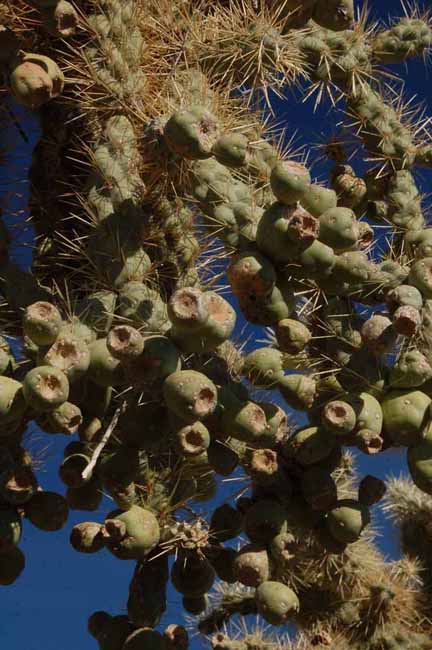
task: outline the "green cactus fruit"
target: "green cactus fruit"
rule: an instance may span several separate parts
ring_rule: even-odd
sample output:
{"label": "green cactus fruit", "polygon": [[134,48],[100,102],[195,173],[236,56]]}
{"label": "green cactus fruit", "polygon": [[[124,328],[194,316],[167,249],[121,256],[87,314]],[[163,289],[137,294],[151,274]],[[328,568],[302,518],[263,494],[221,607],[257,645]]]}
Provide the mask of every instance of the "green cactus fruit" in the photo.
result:
{"label": "green cactus fruit", "polygon": [[117,510],[109,513],[105,521],[102,531],[105,545],[114,555],[120,559],[133,559],[138,560],[143,558],[159,543],[160,535],[160,531],[158,521],[153,513],[139,506],[134,505],[128,510],[124,512]]}
{"label": "green cactus fruit", "polygon": [[59,0],[55,7],[47,9],[42,9],[42,16],[44,20],[44,26],[52,36],[60,38],[67,38],[74,35],[79,21],[79,17],[77,12],[70,2],[66,0]]}
{"label": "green cactus fruit", "polygon": [[25,515],[33,525],[42,530],[47,531],[56,531],[61,529],[67,521],[69,513],[69,508],[67,502],[63,496],[54,492],[46,491],[39,491],[29,501],[24,504],[24,509]]}
{"label": "green cactus fruit", "polygon": [[196,105],[186,109],[181,110],[173,114],[166,123],[164,130],[164,135],[166,142],[171,150],[175,153],[183,157],[190,159],[204,159],[212,156],[212,149],[218,140],[220,135],[219,127],[216,118],[203,106]]}
{"label": "green cactus fruit", "polygon": [[320,467],[311,467],[305,471],[301,478],[301,487],[303,496],[305,500],[314,510],[321,511],[329,511],[334,508],[338,500],[337,491],[337,486],[334,480],[328,472]]}
{"label": "green cactus fruit", "polygon": [[237,440],[250,443],[260,439],[266,433],[267,427],[267,423],[266,416],[262,408],[252,401],[242,402],[238,401],[223,412],[221,426],[223,432]]}
{"label": "green cactus fruit", "polygon": [[297,320],[291,319],[283,319],[276,324],[275,333],[278,344],[281,351],[291,354],[296,354],[304,350],[310,341],[312,336],[311,332],[304,324]]}
{"label": "green cactus fruit", "polygon": [[344,252],[356,245],[359,238],[359,226],[355,214],[351,209],[342,207],[337,207],[326,211],[319,218],[319,240],[323,243],[329,246],[336,252]]}
{"label": "green cactus fruit", "polygon": [[258,224],[256,236],[256,242],[260,251],[276,264],[286,264],[294,260],[317,239],[319,226],[318,220],[300,206],[295,204],[289,206],[276,202],[271,205],[263,214]]}
{"label": "green cactus fruit", "polygon": [[176,624],[169,624],[165,629],[163,634],[166,646],[165,650],[188,650],[189,646],[189,636],[187,630],[183,626]]}
{"label": "green cactus fruit", "polygon": [[98,477],[94,476],[90,480],[80,487],[76,488],[68,488],[66,492],[66,501],[71,510],[93,511],[97,510],[103,498],[102,483]]}
{"label": "green cactus fruit", "polygon": [[199,598],[208,592],[212,587],[215,577],[215,573],[213,568],[209,561],[204,558],[190,559],[182,557],[178,557],[173,563],[171,571],[171,580],[174,587],[178,592],[187,597],[192,598]]}
{"label": "green cactus fruit", "polygon": [[260,584],[269,579],[271,570],[269,558],[266,547],[258,544],[247,544],[238,551],[233,563],[234,574],[238,582],[249,587],[258,587]]}
{"label": "green cactus fruit", "polygon": [[133,630],[127,616],[120,615],[112,617],[105,612],[98,611],[90,616],[88,622],[88,629],[90,633],[99,643],[99,650],[122,650],[126,640]]}
{"label": "green cactus fruit", "polygon": [[398,445],[409,446],[419,443],[425,434],[425,428],[429,421],[429,410],[431,402],[431,398],[424,393],[418,390],[395,390],[386,394],[382,402],[383,420],[385,430],[391,440]]}
{"label": "green cactus fruit", "polygon": [[214,510],[210,522],[211,535],[219,542],[223,542],[235,538],[240,534],[242,530],[243,516],[234,508],[228,504],[223,504]]}
{"label": "green cactus fruit", "polygon": [[364,343],[374,354],[381,355],[389,351],[393,348],[396,338],[396,334],[392,326],[392,321],[385,316],[377,314],[365,321],[361,329],[361,335]]}
{"label": "green cactus fruit", "polygon": [[321,414],[321,423],[326,430],[335,435],[345,436],[353,431],[356,425],[357,417],[355,410],[350,404],[341,400],[335,400],[327,403],[324,407]]}
{"label": "green cactus fruit", "polygon": [[419,290],[414,286],[402,284],[386,293],[385,300],[391,315],[400,307],[405,306],[411,306],[418,310],[422,309],[423,303],[423,298]]}
{"label": "green cactus fruit", "polygon": [[423,492],[432,496],[432,438],[429,433],[422,441],[409,447],[407,451],[407,459],[409,471],[414,484]]}
{"label": "green cactus fruit", "polygon": [[364,179],[357,177],[350,166],[338,165],[332,173],[333,179],[332,185],[338,195],[338,206],[341,207],[352,209],[359,205],[363,201],[367,194],[367,187]]}
{"label": "green cactus fruit", "polygon": [[90,363],[90,352],[86,343],[81,339],[64,336],[59,336],[43,357],[40,365],[50,366],[61,370],[66,376],[70,383],[72,383],[84,375],[88,370]]}
{"label": "green cactus fruit", "polygon": [[303,411],[308,410],[313,404],[316,394],[316,381],[307,375],[295,374],[290,374],[279,378],[277,386],[281,394],[285,400],[292,408]]}
{"label": "green cactus fruit", "polygon": [[384,440],[381,434],[369,429],[361,429],[356,432],[352,439],[353,444],[362,452],[368,455],[372,455],[382,452],[384,445]]}
{"label": "green cactus fruit", "polygon": [[234,295],[241,297],[246,296],[257,298],[264,298],[270,295],[275,285],[277,277],[274,267],[270,261],[263,255],[258,252],[252,251],[245,251],[235,255],[227,270],[227,275]]}
{"label": "green cactus fruit", "polygon": [[[105,336],[111,328],[117,300],[117,294],[112,291],[99,291],[90,294],[78,303],[76,310],[79,315],[81,323],[81,328],[75,327],[74,337],[83,338],[79,330],[85,325],[89,328],[93,334],[93,339],[100,336]],[[86,341],[87,344],[92,341]]]}
{"label": "green cactus fruit", "polygon": [[0,497],[6,501],[9,505],[19,506],[30,500],[37,490],[38,484],[31,467],[17,463],[14,465],[0,472]]}
{"label": "green cactus fruit", "polygon": [[126,376],[131,383],[136,386],[141,385],[151,385],[163,381],[171,374],[181,369],[181,360],[179,350],[170,339],[164,336],[155,335],[143,338],[144,347],[141,355],[135,359],[125,363],[125,372]]}
{"label": "green cactus fruit", "polygon": [[0,510],[0,555],[5,552],[11,551],[16,546],[17,546],[21,538],[22,530],[21,516],[18,511],[13,508],[9,507]]}
{"label": "green cactus fruit", "polygon": [[212,148],[212,153],[220,164],[230,168],[236,168],[241,167],[248,163],[248,159],[250,158],[250,152],[248,148],[249,142],[248,138],[241,133],[232,132],[232,133],[223,134],[215,143]]}
{"label": "green cactus fruit", "polygon": [[82,423],[83,419],[80,408],[70,402],[66,401],[48,414],[49,425],[57,432],[67,435],[71,435],[77,432]]}
{"label": "green cactus fruit", "polygon": [[90,554],[100,551],[104,546],[104,540],[101,532],[102,528],[100,524],[93,522],[84,522],[75,525],[72,529],[70,536],[70,542],[73,548],[80,553]]}
{"label": "green cactus fruit", "polygon": [[244,357],[242,372],[247,379],[255,386],[261,388],[270,388],[276,385],[278,381],[283,375],[283,356],[280,351],[274,348],[264,347],[255,350]]}
{"label": "green cactus fruit", "polygon": [[129,281],[122,286],[119,291],[118,310],[119,315],[125,319],[129,320],[133,326],[148,333],[163,333],[168,328],[166,305],[158,293],[154,290],[140,282],[134,281]]}
{"label": "green cactus fruit", "polygon": [[46,365],[44,366],[38,366],[27,373],[23,381],[22,390],[25,399],[28,405],[38,412],[48,412],[55,409],[68,400],[69,394],[69,382],[66,376],[60,369]]}
{"label": "green cactus fruit", "polygon": [[134,482],[126,483],[124,481],[120,481],[105,479],[103,483],[105,489],[118,507],[122,510],[128,510],[134,505],[136,505],[138,500],[136,486]]}
{"label": "green cactus fruit", "polygon": [[118,325],[109,332],[106,341],[107,347],[111,355],[115,358],[123,362],[134,361],[142,354],[144,347],[144,340],[140,332],[131,326],[125,325]]}
{"label": "green cactus fruit", "polygon": [[201,373],[193,370],[181,370],[171,374],[165,381],[163,387],[163,395],[167,407],[181,419],[191,424],[197,420],[203,419],[209,415],[215,410],[217,403],[217,391],[216,387],[211,380]]}
{"label": "green cactus fruit", "polygon": [[309,173],[305,166],[294,161],[283,160],[278,162],[271,170],[270,181],[271,188],[278,201],[288,205],[292,205],[301,200],[303,196],[308,192],[311,182],[311,178]]}
{"label": "green cactus fruit", "polygon": [[279,281],[277,286],[274,287],[270,295],[262,298],[257,298],[252,294],[238,296],[241,310],[246,319],[251,323],[266,326],[271,326],[275,324],[279,321],[290,316],[295,308],[295,301],[294,294],[291,287]]}
{"label": "green cactus fruit", "polygon": [[79,339],[84,341],[88,345],[97,339],[97,333],[84,323],[74,316],[69,322],[62,324],[58,335],[60,337],[71,337],[75,339]]}
{"label": "green cactus fruit", "polygon": [[392,324],[395,331],[398,334],[402,336],[410,337],[414,336],[421,326],[422,322],[422,315],[420,311],[414,307],[408,305],[404,305],[395,310],[392,316]]}
{"label": "green cactus fruit", "polygon": [[208,605],[208,599],[206,595],[205,595],[194,598],[185,596],[182,599],[182,605],[184,610],[192,615],[197,616],[202,613],[207,609]]}
{"label": "green cactus fruit", "polygon": [[351,544],[358,540],[363,530],[370,522],[370,515],[367,507],[356,500],[350,499],[344,499],[339,501],[336,507],[329,512],[326,522],[329,531],[336,541],[346,544]]}
{"label": "green cactus fruit", "polygon": [[206,451],[210,444],[210,434],[206,426],[202,422],[198,421],[194,423],[183,427],[178,430],[175,435],[175,441],[178,452],[186,457],[199,455]]}
{"label": "green cactus fruit", "polygon": [[307,192],[301,196],[300,203],[304,209],[308,211],[313,217],[318,217],[326,211],[337,207],[337,196],[334,190],[315,184],[311,184],[309,187]]}
{"label": "green cactus fruit", "polygon": [[277,501],[268,499],[261,499],[252,505],[245,513],[244,526],[244,531],[252,542],[256,543],[265,544],[282,532],[286,532],[286,524],[287,516],[285,510]]}
{"label": "green cactus fruit", "polygon": [[70,455],[66,456],[59,468],[59,475],[64,484],[68,487],[75,488],[80,487],[91,477],[83,478],[82,474],[90,462],[90,457],[83,453],[73,453]]}
{"label": "green cactus fruit", "polygon": [[184,330],[190,332],[195,332],[200,330],[206,323],[209,317],[208,305],[205,299],[205,293],[198,288],[194,287],[184,287],[174,292],[171,297],[168,303],[168,315],[173,325],[179,330]]}
{"label": "green cactus fruit", "polygon": [[286,457],[294,459],[297,463],[303,466],[307,466],[318,463],[326,459],[332,452],[336,444],[334,437],[322,428],[316,427],[308,427],[297,432],[287,440],[283,447],[283,453]]}
{"label": "green cactus fruit", "polygon": [[62,92],[64,83],[64,76],[55,62],[48,57],[34,54],[23,54],[17,60],[10,74],[9,81],[11,90],[18,103],[22,104],[30,109],[35,109],[57,96]]}
{"label": "green cactus fruit", "polygon": [[286,413],[281,407],[269,402],[257,402],[258,406],[264,411],[267,422],[267,427],[265,433],[257,440],[255,440],[255,445],[258,446],[271,449],[279,445],[286,436],[288,428],[287,421],[288,421]]}
{"label": "green cactus fruit", "polygon": [[296,558],[299,548],[299,544],[292,533],[287,532],[276,535],[269,544],[269,551],[276,566],[280,566],[284,569],[295,566]]}
{"label": "green cactus fruit", "polygon": [[172,327],[170,334],[171,338],[186,352],[200,352],[213,350],[229,338],[235,326],[236,320],[236,315],[235,311],[228,301],[215,292],[207,291],[202,296],[204,305],[208,315],[208,317],[200,329],[194,330]]}
{"label": "green cactus fruit", "polygon": [[260,584],[256,590],[255,595],[255,600],[258,612],[265,620],[269,624],[278,626],[286,623],[291,619],[299,612],[300,606],[299,600],[294,591],[285,585],[275,581],[269,580]]}
{"label": "green cactus fruit", "polygon": [[212,440],[207,450],[208,461],[212,469],[218,474],[224,476],[229,476],[236,468],[239,462],[239,458],[238,453],[229,446],[221,441],[216,440]]}
{"label": "green cactus fruit", "polygon": [[24,397],[23,385],[19,382],[8,377],[0,376],[0,425],[7,430],[10,426],[11,428],[19,422],[25,411],[27,406]]}
{"label": "green cactus fruit", "polygon": [[383,408],[379,401],[374,396],[367,392],[362,392],[357,395],[348,398],[356,413],[357,418],[356,429],[358,431],[366,429],[379,434],[381,433],[383,424]]}
{"label": "green cactus fruit", "polygon": [[51,345],[56,339],[60,331],[62,324],[62,318],[60,313],[56,307],[48,302],[39,301],[30,305],[25,309],[23,317],[23,329],[26,336],[34,343],[39,346]]}
{"label": "green cactus fruit", "polygon": [[432,378],[432,368],[424,355],[417,350],[411,350],[404,353],[390,370],[389,379],[389,384],[394,388],[415,388],[420,386],[424,383]]}
{"label": "green cactus fruit", "polygon": [[381,63],[386,64],[393,64],[402,63],[411,58],[420,56],[432,46],[432,30],[427,20],[409,16],[405,16],[389,29],[378,32],[372,42],[373,54],[375,59]]}
{"label": "green cactus fruit", "polygon": [[118,386],[122,384],[124,380],[124,370],[119,360],[114,358],[108,350],[106,338],[101,338],[89,345],[90,357],[90,363],[88,369],[88,377],[96,384],[101,387],[109,387]]}
{"label": "green cactus fruit", "polygon": [[360,503],[365,506],[370,507],[379,502],[386,493],[386,487],[385,482],[378,478],[371,475],[367,475],[360,481],[358,497]]}
{"label": "green cactus fruit", "polygon": [[408,278],[408,282],[419,290],[425,299],[432,298],[432,257],[425,257],[413,263]]}
{"label": "green cactus fruit", "polygon": [[288,267],[290,272],[299,277],[304,278],[309,278],[317,280],[326,276],[329,276],[336,263],[337,258],[332,248],[318,240],[316,240],[301,253],[296,261],[296,266],[293,265]]}
{"label": "green cactus fruit", "polygon": [[[269,486],[275,485],[281,476],[279,462],[277,453],[274,450],[262,448],[248,451],[247,456],[246,470],[256,485]],[[284,479],[287,484],[288,486],[288,481]]]}
{"label": "green cactus fruit", "polygon": [[2,551],[0,554],[0,585],[5,586],[11,585],[19,578],[25,567],[25,557],[22,551],[17,546],[7,551]]}

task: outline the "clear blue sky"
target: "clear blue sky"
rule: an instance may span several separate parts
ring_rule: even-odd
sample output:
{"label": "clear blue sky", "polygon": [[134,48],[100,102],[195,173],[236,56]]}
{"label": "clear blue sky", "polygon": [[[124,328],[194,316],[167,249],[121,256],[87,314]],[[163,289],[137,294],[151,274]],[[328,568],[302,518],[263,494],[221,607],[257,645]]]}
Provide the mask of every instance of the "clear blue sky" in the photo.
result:
{"label": "clear blue sky", "polygon": [[[96,642],[87,634],[86,625],[89,614],[98,609],[104,609],[113,614],[124,613],[126,604],[129,582],[135,563],[118,561],[106,551],[90,556],[75,553],[69,544],[69,533],[74,524],[87,519],[101,521],[112,505],[106,499],[97,514],[81,512],[73,513],[64,529],[56,533],[46,533],[34,528],[26,520],[21,546],[27,557],[26,569],[14,586],[0,588],[0,600],[2,615],[0,619],[0,641],[10,650],[91,650],[96,648]],[[22,108],[14,106],[13,110],[30,138],[30,146],[26,146],[14,125],[6,134],[2,131],[1,151],[7,150],[9,165],[0,167],[1,206],[9,205],[4,218],[11,227],[23,222],[26,215],[26,180],[32,142],[37,138],[38,128],[37,115],[31,114]],[[289,137],[296,132],[296,143],[309,145],[321,140],[335,114],[328,116],[326,106],[313,115],[311,102],[301,105],[289,100],[275,103],[278,120],[284,123]],[[43,467],[39,476],[43,488],[64,492],[64,486],[56,477],[66,439],[61,436],[51,436],[35,431],[30,448],[44,456]],[[405,466],[404,453],[395,451],[389,451],[375,458],[359,456],[359,472],[384,476],[390,473],[398,474]],[[406,80],[405,91],[408,97],[415,95],[430,105],[431,95],[430,70],[424,68],[422,63],[410,62],[406,74],[400,69]],[[397,553],[397,541],[394,533],[376,512],[375,521],[382,527],[381,548],[392,557]],[[16,261],[26,268],[32,259],[27,244],[33,237],[28,226],[18,246],[13,251]],[[162,622],[182,622],[179,594],[170,589],[168,601],[170,607]],[[399,2],[395,0],[377,0],[369,4],[375,5],[374,16],[378,18],[399,12]],[[421,171],[419,175],[424,193],[428,194],[432,176],[429,172]],[[235,484],[226,482],[218,498],[227,498],[235,489]],[[246,324],[245,333],[253,340],[263,335],[259,330]],[[325,167],[316,164],[312,173],[321,180],[325,177]],[[197,637],[191,645],[191,650],[197,650],[206,644]],[[239,322],[238,333],[243,329],[244,322]]]}

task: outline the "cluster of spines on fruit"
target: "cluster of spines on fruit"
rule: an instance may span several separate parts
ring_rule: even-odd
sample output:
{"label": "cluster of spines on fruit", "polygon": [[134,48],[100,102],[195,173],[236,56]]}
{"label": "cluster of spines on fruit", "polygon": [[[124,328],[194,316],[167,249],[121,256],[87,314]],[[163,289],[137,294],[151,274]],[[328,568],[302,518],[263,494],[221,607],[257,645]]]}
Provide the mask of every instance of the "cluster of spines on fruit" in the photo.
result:
{"label": "cluster of spines on fruit", "polygon": [[[2,228],[1,290],[8,305],[5,333],[20,336],[27,363],[16,363],[6,339],[2,340],[0,577],[4,585],[16,580],[25,562],[18,548],[23,516],[45,531],[64,527],[70,509],[96,511],[107,492],[118,506],[100,522],[82,522],[71,530],[72,548],[87,554],[107,549],[117,558],[136,561],[126,615],[112,616],[100,610],[89,618],[89,630],[102,650],[188,649],[187,631],[177,624],[156,632],[166,608],[166,590],[169,579],[215,650],[290,648],[292,643],[257,632],[230,635],[229,618],[257,614],[273,627],[294,621],[303,631],[292,647],[380,650],[430,648],[428,581],[422,581],[422,563],[429,572],[426,495],[432,494],[431,390],[432,230],[427,227],[413,167],[432,165],[431,145],[420,126],[386,86],[391,72],[382,67],[427,54],[432,42],[430,17],[413,8],[388,28],[370,27],[365,11],[356,21],[352,0],[298,0],[218,3],[97,0],[75,9],[69,1],[17,2],[0,6],[2,58],[5,85],[28,109],[42,108],[43,137],[35,155],[31,205],[38,239],[32,275],[8,262],[8,232]],[[313,181],[306,165],[284,152],[265,122],[266,109],[257,104],[260,92],[267,103],[291,83],[345,105],[345,126],[354,130],[370,164],[364,177],[358,176],[340,148],[327,187]],[[407,447],[410,494],[395,480],[384,505],[401,526],[405,559],[387,563],[373,544],[370,509],[384,497],[386,485],[371,474],[357,480],[348,446],[371,456],[392,447]],[[65,449],[59,472],[66,496],[41,489],[22,438],[31,420],[47,433],[79,434]],[[227,280],[237,308],[248,322],[270,329],[269,344],[245,354],[232,341],[237,312],[218,290],[218,271],[228,257]],[[239,466],[251,493],[216,509],[204,522],[189,507],[212,499],[218,488],[216,477],[230,476]],[[392,236],[390,251],[378,260],[374,237],[383,224]],[[292,431],[286,421],[296,410],[308,417],[308,424]],[[243,533],[249,540],[236,549],[233,542]],[[208,597],[216,578],[221,581],[214,599]]]}

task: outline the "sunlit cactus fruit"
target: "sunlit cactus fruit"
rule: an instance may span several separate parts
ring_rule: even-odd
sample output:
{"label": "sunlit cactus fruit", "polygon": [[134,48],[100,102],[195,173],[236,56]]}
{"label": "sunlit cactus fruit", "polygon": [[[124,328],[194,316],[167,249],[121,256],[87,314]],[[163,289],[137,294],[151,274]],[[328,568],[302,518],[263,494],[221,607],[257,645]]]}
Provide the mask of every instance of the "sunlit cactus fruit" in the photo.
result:
{"label": "sunlit cactus fruit", "polygon": [[202,373],[192,370],[181,370],[171,374],[165,381],[163,387],[163,394],[165,402],[168,408],[174,412],[178,417],[186,422],[193,423],[194,421],[203,419],[212,413],[216,407],[217,403],[217,389],[213,382]]}
{"label": "sunlit cactus fruit", "polygon": [[305,166],[299,163],[292,161],[279,161],[272,169],[270,177],[270,185],[273,192],[278,200],[287,205],[291,205],[301,200],[303,195],[308,191],[311,182],[311,178],[309,173]]}
{"label": "sunlit cactus fruit", "polygon": [[74,35],[79,21],[79,17],[77,12],[71,3],[66,0],[59,0],[55,6],[41,9],[44,20],[44,26],[49,32],[51,34],[56,37],[67,38]]}
{"label": "sunlit cactus fruit", "polygon": [[266,543],[284,530],[286,526],[286,514],[284,509],[277,501],[263,499],[258,501],[249,508],[245,514],[244,529],[251,541],[255,543]]}
{"label": "sunlit cactus fruit", "polygon": [[432,298],[432,257],[424,257],[413,264],[410,270],[408,279],[410,284],[417,288],[426,299]]}
{"label": "sunlit cactus fruit", "polygon": [[101,533],[102,525],[94,522],[84,522],[74,526],[70,535],[70,543],[75,550],[82,553],[89,554],[97,552],[104,547],[104,541]]}
{"label": "sunlit cactus fruit", "polygon": [[430,417],[430,408],[431,398],[420,390],[395,390],[386,394],[382,403],[383,419],[384,429],[392,441],[398,445],[409,446],[419,443],[426,433],[426,427],[429,423]]}
{"label": "sunlit cactus fruit", "polygon": [[83,340],[76,338],[59,336],[41,360],[41,365],[51,366],[60,370],[65,374],[71,384],[85,374],[88,369],[90,362],[90,354],[88,346]]}
{"label": "sunlit cactus fruit", "polygon": [[334,190],[315,184],[311,184],[308,189],[308,191],[303,194],[300,200],[302,207],[315,217],[318,217],[326,211],[337,207],[337,196]]}
{"label": "sunlit cactus fruit", "polygon": [[270,563],[266,547],[255,544],[248,544],[240,549],[237,554],[233,564],[234,574],[239,582],[246,586],[253,587],[257,587],[263,582],[269,579],[270,575]]}
{"label": "sunlit cactus fruit", "polygon": [[376,354],[380,355],[391,350],[395,342],[396,335],[392,326],[391,320],[385,316],[379,315],[374,315],[365,322],[361,329],[362,340],[367,347]]}
{"label": "sunlit cactus fruit", "polygon": [[206,451],[210,444],[210,434],[206,426],[202,422],[198,421],[192,424],[182,427],[175,433],[176,441],[177,450],[183,455],[188,456],[194,456],[199,455]]}
{"label": "sunlit cactus fruit", "polygon": [[16,545],[14,548],[0,553],[0,585],[5,586],[13,584],[19,577],[24,570],[26,561],[24,553]]}
{"label": "sunlit cactus fruit", "polygon": [[24,379],[22,389],[27,405],[39,412],[48,412],[55,409],[68,400],[69,394],[69,383],[67,377],[60,369],[46,365],[34,368],[27,373]]}
{"label": "sunlit cactus fruit", "polygon": [[23,329],[25,333],[36,345],[40,346],[51,345],[56,339],[60,331],[62,324],[62,318],[60,313],[55,306],[47,302],[39,301],[28,306],[24,312],[23,319]]}
{"label": "sunlit cactus fruit", "polygon": [[335,400],[327,403],[324,407],[321,414],[321,421],[324,428],[334,435],[339,435],[343,436],[352,432],[356,426],[357,416],[353,407],[348,403],[341,400]]}
{"label": "sunlit cactus fruit", "polygon": [[314,379],[307,375],[292,373],[279,378],[278,381],[277,386],[281,394],[285,400],[292,408],[304,411],[308,410],[313,405],[316,394],[316,383]]}
{"label": "sunlit cactus fruit", "polygon": [[389,384],[394,388],[415,388],[420,386],[432,378],[432,368],[424,355],[417,350],[409,350],[400,357],[390,371],[389,378]]}
{"label": "sunlit cactus fruit", "polygon": [[107,347],[112,356],[122,361],[133,361],[142,354],[144,347],[144,340],[139,331],[132,327],[125,325],[118,325],[111,330],[107,337]]}
{"label": "sunlit cactus fruit", "polygon": [[295,354],[302,351],[307,346],[311,339],[312,334],[308,328],[300,321],[292,319],[283,319],[276,324],[275,333],[280,350],[291,354]]}
{"label": "sunlit cactus fruit", "polygon": [[26,401],[24,397],[23,385],[19,382],[11,378],[0,376],[0,424],[4,427],[12,429],[18,424],[26,409]]}
{"label": "sunlit cactus fruit", "polygon": [[255,600],[259,614],[271,625],[282,625],[294,617],[299,612],[300,606],[299,600],[294,591],[285,585],[275,581],[269,580],[260,584],[255,593]]}
{"label": "sunlit cactus fruit", "polygon": [[389,310],[393,315],[399,307],[409,306],[419,310],[423,307],[423,298],[421,292],[414,286],[402,284],[386,293],[385,300]]}
{"label": "sunlit cactus fruit", "polygon": [[108,387],[120,385],[124,380],[124,371],[120,361],[112,356],[107,346],[107,341],[104,337],[94,342],[89,346],[90,356],[90,362],[88,368],[88,377],[97,385],[103,387]]}
{"label": "sunlit cactus fruit", "polygon": [[171,570],[171,580],[174,587],[181,594],[189,598],[198,598],[206,594],[212,587],[215,577],[215,572],[210,563],[206,559],[194,558],[189,559],[180,557],[175,560]]}
{"label": "sunlit cactus fruit", "polygon": [[48,57],[29,53],[24,53],[18,57],[11,69],[9,80],[11,90],[18,102],[31,109],[36,109],[58,95],[63,91],[64,81],[64,76],[60,69],[54,61]]}
{"label": "sunlit cactus fruit", "polygon": [[292,567],[295,565],[296,558],[296,554],[298,550],[298,542],[292,533],[288,532],[277,534],[272,540],[269,545],[269,552],[276,566],[282,566],[283,568]]}
{"label": "sunlit cactus fruit", "polygon": [[275,269],[272,263],[263,255],[258,252],[252,251],[244,251],[234,257],[227,270],[227,275],[234,295],[240,296],[245,296],[264,297],[269,295],[274,288],[277,278]]}
{"label": "sunlit cactus fruit", "polygon": [[65,524],[68,518],[69,512],[69,508],[67,502],[64,497],[57,493],[49,491],[38,491],[24,506],[25,517],[35,526],[45,531],[53,531],[60,530]]}
{"label": "sunlit cactus fruit", "polygon": [[133,629],[129,621],[127,616],[122,615],[116,616],[110,616],[107,612],[99,611],[94,613],[89,617],[88,624],[89,633],[98,641],[99,646],[99,650],[122,650],[126,640],[131,633]]}
{"label": "sunlit cactus fruit", "polygon": [[154,514],[148,510],[137,506],[133,506],[128,510],[124,512],[119,510],[109,513],[102,529],[102,534],[105,545],[115,556],[121,559],[139,559],[143,558],[158,544],[160,537],[160,531],[158,521]]}
{"label": "sunlit cactus fruit", "polygon": [[298,259],[299,254],[306,250],[318,236],[319,224],[316,218],[299,205],[286,205],[276,202],[269,207],[263,214],[259,222],[256,237],[256,242],[259,250],[273,262],[282,265]]}
{"label": "sunlit cactus fruit", "polygon": [[359,238],[359,226],[354,212],[348,208],[338,207],[327,210],[319,218],[319,240],[323,243],[331,247],[335,252],[343,252],[355,246]]}
{"label": "sunlit cactus fruit", "polygon": [[168,315],[173,325],[180,330],[195,331],[201,329],[208,320],[209,314],[204,294],[199,288],[191,287],[186,287],[180,289],[173,293],[168,303]]}
{"label": "sunlit cactus fruit", "polygon": [[218,124],[216,118],[205,107],[196,105],[189,108],[181,110],[173,114],[166,123],[164,130],[164,136],[167,143],[171,150],[184,158],[195,159],[208,158],[212,153],[212,149],[219,138],[220,133]]}
{"label": "sunlit cactus fruit", "polygon": [[163,633],[164,639],[167,647],[166,650],[188,650],[189,646],[189,636],[187,630],[183,626],[176,624],[169,624],[165,629]]}
{"label": "sunlit cactus fruit", "polygon": [[230,168],[236,168],[244,166],[250,157],[251,153],[248,148],[249,142],[248,138],[244,134],[233,132],[221,135],[212,147],[212,154],[220,164]]}
{"label": "sunlit cactus fruit", "polygon": [[328,529],[335,540],[346,544],[350,544],[356,541],[360,536],[365,527],[369,524],[370,520],[369,512],[367,507],[359,502],[352,499],[345,499],[338,502],[335,508],[330,511],[326,520]]}
{"label": "sunlit cactus fruit", "polygon": [[372,475],[365,475],[362,479],[359,485],[358,499],[361,504],[370,507],[376,504],[382,499],[386,492],[386,486],[384,481]]}
{"label": "sunlit cactus fruit", "polygon": [[48,419],[51,426],[57,431],[66,435],[71,435],[77,432],[82,423],[83,419],[80,408],[76,405],[66,401],[48,414]]}
{"label": "sunlit cactus fruit", "polygon": [[259,405],[251,401],[243,402],[237,400],[232,404],[227,406],[223,413],[221,425],[224,432],[234,438],[244,442],[257,442],[267,433],[267,421],[265,413]]}
{"label": "sunlit cactus fruit", "polygon": [[283,365],[283,357],[280,351],[276,349],[268,347],[264,347],[256,350],[248,354],[244,359],[242,370],[243,373],[254,386],[264,388],[269,388],[276,385],[278,381],[284,374]]}

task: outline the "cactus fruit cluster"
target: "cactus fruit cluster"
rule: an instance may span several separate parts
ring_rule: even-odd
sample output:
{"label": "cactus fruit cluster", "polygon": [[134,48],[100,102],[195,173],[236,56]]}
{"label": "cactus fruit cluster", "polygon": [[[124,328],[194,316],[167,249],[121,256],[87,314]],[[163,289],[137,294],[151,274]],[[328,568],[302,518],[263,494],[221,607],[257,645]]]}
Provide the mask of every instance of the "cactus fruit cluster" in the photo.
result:
{"label": "cactus fruit cluster", "polygon": [[[24,570],[25,558],[18,545],[27,522],[46,532],[67,528],[69,511],[82,511],[84,520],[69,529],[71,548],[86,555],[108,550],[113,559],[135,563],[125,612],[113,615],[102,610],[90,614],[87,629],[101,650],[188,650],[192,644],[180,613],[168,610],[167,589],[171,584],[208,647],[214,650],[409,650],[431,650],[432,496],[432,232],[424,208],[417,169],[432,167],[432,141],[391,90],[403,62],[428,55],[432,46],[432,21],[428,12],[407,4],[404,15],[381,27],[351,0],[87,0],[8,0],[0,3],[0,61],[3,89],[29,110],[39,111],[43,135],[32,156],[30,210],[36,235],[31,273],[23,270],[9,256],[15,241],[0,220],[0,585],[11,585]],[[334,123],[342,124],[345,141],[326,144],[328,182],[318,182],[309,163],[288,151],[269,121],[273,95],[282,95],[294,85],[303,99],[330,100]],[[35,424],[44,434],[68,436],[58,474],[64,493],[45,490],[26,444]],[[374,457],[392,448],[406,451],[408,477],[384,482],[373,473],[359,476],[355,469],[356,456]],[[387,561],[376,545],[373,524],[379,503],[400,526],[402,559]],[[241,490],[220,504],[222,480],[240,479]],[[254,339],[245,344],[238,332],[244,320],[254,326]],[[252,629],[240,622],[251,614],[264,624]],[[297,632],[291,639],[284,635],[288,623]]]}

